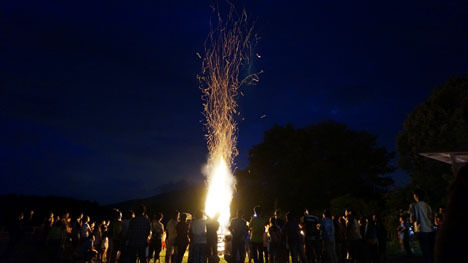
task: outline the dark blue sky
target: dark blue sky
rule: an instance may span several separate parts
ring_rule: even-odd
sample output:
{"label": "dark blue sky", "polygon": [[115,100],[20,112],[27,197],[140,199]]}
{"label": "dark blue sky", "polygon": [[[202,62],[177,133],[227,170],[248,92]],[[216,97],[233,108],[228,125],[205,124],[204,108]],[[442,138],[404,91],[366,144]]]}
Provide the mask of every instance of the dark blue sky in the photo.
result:
{"label": "dark blue sky", "polygon": [[[200,93],[195,78],[200,69],[200,62],[195,54],[200,51],[209,29],[210,14],[209,1],[74,1],[31,1],[5,0],[0,5],[0,193],[51,194],[94,200],[104,203],[149,196],[156,193],[158,186],[183,179],[199,181],[207,153],[203,134]],[[379,143],[395,151],[395,138],[409,112],[426,98],[432,88],[452,76],[464,74],[468,71],[468,3],[464,1],[272,1],[249,0],[246,5],[248,11],[257,21],[257,31],[261,38],[257,50],[262,56],[255,66],[265,71],[258,86],[244,89],[245,96],[240,98],[240,110],[245,120],[240,123],[238,168],[246,167],[248,149],[262,140],[263,132],[275,124],[293,123],[297,127],[328,119],[344,122],[354,129],[367,130],[379,136]],[[402,171],[393,175],[399,183],[405,180]]]}

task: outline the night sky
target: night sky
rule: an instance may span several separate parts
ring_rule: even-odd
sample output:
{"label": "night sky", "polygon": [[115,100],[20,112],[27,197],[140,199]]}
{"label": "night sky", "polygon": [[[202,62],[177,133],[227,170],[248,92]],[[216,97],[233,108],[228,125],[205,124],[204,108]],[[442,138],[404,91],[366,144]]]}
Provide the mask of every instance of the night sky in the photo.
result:
{"label": "night sky", "polygon": [[[210,17],[209,0],[168,1],[33,1],[3,0],[0,5],[0,195],[9,193],[66,196],[108,203],[154,195],[165,185],[183,180],[197,182],[201,180],[201,168],[208,157],[204,136],[201,96],[196,79],[201,64],[195,53],[203,51],[203,43],[209,30]],[[395,140],[404,120],[411,110],[425,99],[433,88],[453,76],[466,74],[468,67],[468,3],[464,1],[271,1],[249,0],[242,4],[256,21],[257,32],[261,38],[256,51],[262,56],[255,61],[255,68],[265,71],[258,86],[245,88],[239,102],[244,120],[240,121],[238,169],[246,167],[249,147],[262,142],[263,132],[276,124],[292,123],[296,127],[331,119],[348,124],[352,129],[367,130],[379,136],[379,143],[395,151]],[[397,171],[393,176],[399,185],[408,180],[402,171]]]}

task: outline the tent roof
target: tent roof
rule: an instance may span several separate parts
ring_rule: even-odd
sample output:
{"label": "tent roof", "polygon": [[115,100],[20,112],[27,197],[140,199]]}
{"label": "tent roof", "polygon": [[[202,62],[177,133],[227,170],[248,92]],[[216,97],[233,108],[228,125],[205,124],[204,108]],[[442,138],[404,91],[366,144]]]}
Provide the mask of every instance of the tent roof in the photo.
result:
{"label": "tent roof", "polygon": [[462,163],[468,163],[468,152],[434,152],[432,153],[420,153],[422,156],[436,160],[449,164],[453,164],[454,162],[459,164]]}

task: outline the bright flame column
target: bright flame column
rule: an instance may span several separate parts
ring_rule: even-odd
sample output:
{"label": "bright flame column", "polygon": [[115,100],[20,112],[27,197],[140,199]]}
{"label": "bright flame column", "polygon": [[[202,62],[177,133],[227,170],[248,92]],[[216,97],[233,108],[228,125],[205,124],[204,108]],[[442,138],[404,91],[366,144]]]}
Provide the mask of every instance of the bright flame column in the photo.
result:
{"label": "bright flame column", "polygon": [[229,223],[230,215],[230,204],[232,199],[234,180],[231,172],[224,158],[219,157],[209,164],[207,168],[210,169],[209,174],[211,174],[205,206],[205,212],[211,219],[217,214],[219,214],[220,232],[226,235],[226,230]]}

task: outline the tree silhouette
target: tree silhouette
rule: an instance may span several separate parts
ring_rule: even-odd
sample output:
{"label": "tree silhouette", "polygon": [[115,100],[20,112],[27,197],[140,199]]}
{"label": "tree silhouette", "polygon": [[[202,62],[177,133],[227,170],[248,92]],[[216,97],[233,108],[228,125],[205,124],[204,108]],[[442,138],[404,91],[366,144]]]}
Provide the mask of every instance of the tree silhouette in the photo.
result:
{"label": "tree silhouette", "polygon": [[292,209],[302,209],[306,207],[321,209],[329,206],[330,200],[348,194],[365,198],[377,195],[388,186],[393,183],[391,179],[381,176],[394,170],[389,162],[394,156],[384,148],[377,146],[376,137],[368,132],[351,130],[344,124],[329,121],[311,125],[301,129],[296,129],[291,125],[282,126],[276,125],[265,133],[263,142],[253,147],[249,152],[249,167],[236,173],[238,184],[238,205],[249,207],[258,202],[269,208],[278,207]]}
{"label": "tree silhouette", "polygon": [[435,152],[468,151],[468,128],[463,120],[460,107],[462,101],[468,94],[468,78],[457,77],[449,80],[432,91],[427,100],[415,108],[404,123],[403,128],[398,137],[397,142],[397,149],[400,155],[399,165],[403,170],[407,171],[412,181],[413,186],[423,189],[427,193],[429,202],[434,205],[443,204],[449,182],[453,178],[453,174],[449,165],[420,156],[419,153],[424,152]]}

